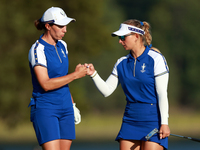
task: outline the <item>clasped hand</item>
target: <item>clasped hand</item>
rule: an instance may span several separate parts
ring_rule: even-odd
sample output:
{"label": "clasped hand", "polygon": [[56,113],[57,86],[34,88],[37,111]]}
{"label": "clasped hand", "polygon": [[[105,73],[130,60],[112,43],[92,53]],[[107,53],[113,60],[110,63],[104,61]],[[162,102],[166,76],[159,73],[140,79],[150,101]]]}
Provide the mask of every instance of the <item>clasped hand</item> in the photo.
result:
{"label": "clasped hand", "polygon": [[95,71],[95,69],[93,65],[93,64],[90,63],[90,64],[85,63],[84,65],[87,69],[87,75],[91,76]]}
{"label": "clasped hand", "polygon": [[75,69],[75,71],[77,74],[77,78],[80,78],[86,76],[84,75],[89,75],[89,76],[93,74],[95,72],[95,68],[94,68],[93,64],[89,64],[85,63],[84,65],[80,64],[77,65]]}

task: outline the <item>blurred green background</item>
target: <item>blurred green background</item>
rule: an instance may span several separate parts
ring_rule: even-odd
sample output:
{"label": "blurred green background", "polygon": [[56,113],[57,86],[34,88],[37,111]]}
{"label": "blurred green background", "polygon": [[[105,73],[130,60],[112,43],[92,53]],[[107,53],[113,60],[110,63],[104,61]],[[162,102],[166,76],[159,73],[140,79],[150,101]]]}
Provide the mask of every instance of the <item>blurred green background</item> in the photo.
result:
{"label": "blurred green background", "polygon": [[[170,108],[169,126],[174,134],[185,134],[189,136],[193,136],[200,137],[200,113],[199,109],[200,103],[200,82],[199,78],[200,68],[200,38],[198,28],[200,25],[200,18],[199,14],[200,0],[150,0],[97,0],[41,0],[0,0],[0,17],[1,21],[0,28],[1,30],[0,43],[0,142],[7,141],[36,141],[35,135],[32,125],[29,120],[30,110],[28,107],[32,91],[31,78],[28,63],[28,53],[31,46],[39,37],[43,32],[36,29],[33,22],[37,19],[41,18],[45,10],[53,6],[61,7],[69,17],[74,17],[77,21],[68,25],[68,31],[64,38],[68,45],[70,66],[69,72],[73,72],[77,63],[93,63],[98,72],[105,81],[109,75],[117,59],[124,55],[128,54],[118,42],[118,38],[112,38],[111,33],[117,30],[122,22],[129,19],[137,19],[141,21],[145,21],[150,22],[153,39],[152,44],[160,50],[167,60],[170,71],[170,76],[168,92]],[[120,86],[111,96],[104,98],[98,91],[89,76],[87,76],[69,84],[74,100],[81,112],[82,118],[82,122],[76,126],[77,136],[77,140],[114,139],[120,127],[125,105],[125,97]]]}

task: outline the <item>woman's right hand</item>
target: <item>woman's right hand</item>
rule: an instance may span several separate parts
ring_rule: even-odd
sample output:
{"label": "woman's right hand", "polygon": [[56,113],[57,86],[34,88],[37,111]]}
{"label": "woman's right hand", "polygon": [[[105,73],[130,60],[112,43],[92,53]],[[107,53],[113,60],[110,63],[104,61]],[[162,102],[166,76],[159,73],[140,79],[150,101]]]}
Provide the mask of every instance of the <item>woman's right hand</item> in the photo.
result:
{"label": "woman's right hand", "polygon": [[91,76],[95,71],[95,69],[93,65],[94,64],[89,64],[85,63],[84,65],[87,69],[87,75]]}
{"label": "woman's right hand", "polygon": [[87,73],[87,67],[83,66],[85,65],[78,64],[75,69],[76,74],[77,72],[77,78],[76,76],[77,79],[80,78],[84,77]]}

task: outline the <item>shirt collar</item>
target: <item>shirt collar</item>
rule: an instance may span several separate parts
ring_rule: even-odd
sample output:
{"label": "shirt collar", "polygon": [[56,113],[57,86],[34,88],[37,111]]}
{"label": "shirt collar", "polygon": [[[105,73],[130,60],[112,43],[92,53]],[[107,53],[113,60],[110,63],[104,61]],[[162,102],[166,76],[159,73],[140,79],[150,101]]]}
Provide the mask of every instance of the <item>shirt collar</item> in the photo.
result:
{"label": "shirt collar", "polygon": [[[42,39],[43,35],[44,34],[42,34],[39,39],[38,41],[40,41],[38,42],[45,46],[52,48],[55,48],[55,46],[48,43]],[[57,42],[56,45],[57,48],[59,46],[59,42]]]}
{"label": "shirt collar", "polygon": [[[141,53],[143,54],[138,57],[137,58],[138,62],[139,61],[145,57],[149,51],[150,49],[150,47],[146,46],[145,45],[145,49],[143,53]],[[129,60],[132,61],[136,59],[131,55],[131,51],[128,55]]]}

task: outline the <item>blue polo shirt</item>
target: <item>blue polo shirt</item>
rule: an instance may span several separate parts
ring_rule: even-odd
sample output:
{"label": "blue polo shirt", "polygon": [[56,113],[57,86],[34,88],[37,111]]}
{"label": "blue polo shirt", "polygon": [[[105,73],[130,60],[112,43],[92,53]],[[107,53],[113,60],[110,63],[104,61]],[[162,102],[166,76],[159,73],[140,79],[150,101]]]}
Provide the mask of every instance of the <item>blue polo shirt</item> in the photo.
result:
{"label": "blue polo shirt", "polygon": [[130,53],[126,56],[120,58],[115,65],[112,74],[119,77],[118,78],[120,83],[126,96],[126,100],[129,102],[137,102],[148,103],[152,103],[156,104],[157,102],[157,94],[155,84],[155,77],[156,77],[169,72],[169,70],[165,59],[163,55],[155,50],[151,49],[147,46],[143,54],[136,59]]}
{"label": "blue polo shirt", "polygon": [[36,105],[36,108],[41,108],[60,109],[64,109],[72,106],[72,103],[71,96],[68,84],[60,88],[53,90],[45,92],[41,86],[40,85],[35,75],[33,68],[38,65],[40,65],[47,68],[49,78],[53,78],[60,77],[64,76],[68,74],[68,54],[67,45],[63,40],[59,40],[56,44],[56,46],[52,45],[49,44],[42,39],[42,34],[39,39],[32,46],[29,52],[29,64],[31,72],[32,78],[33,91],[32,94],[33,98],[31,102],[32,104]]}

